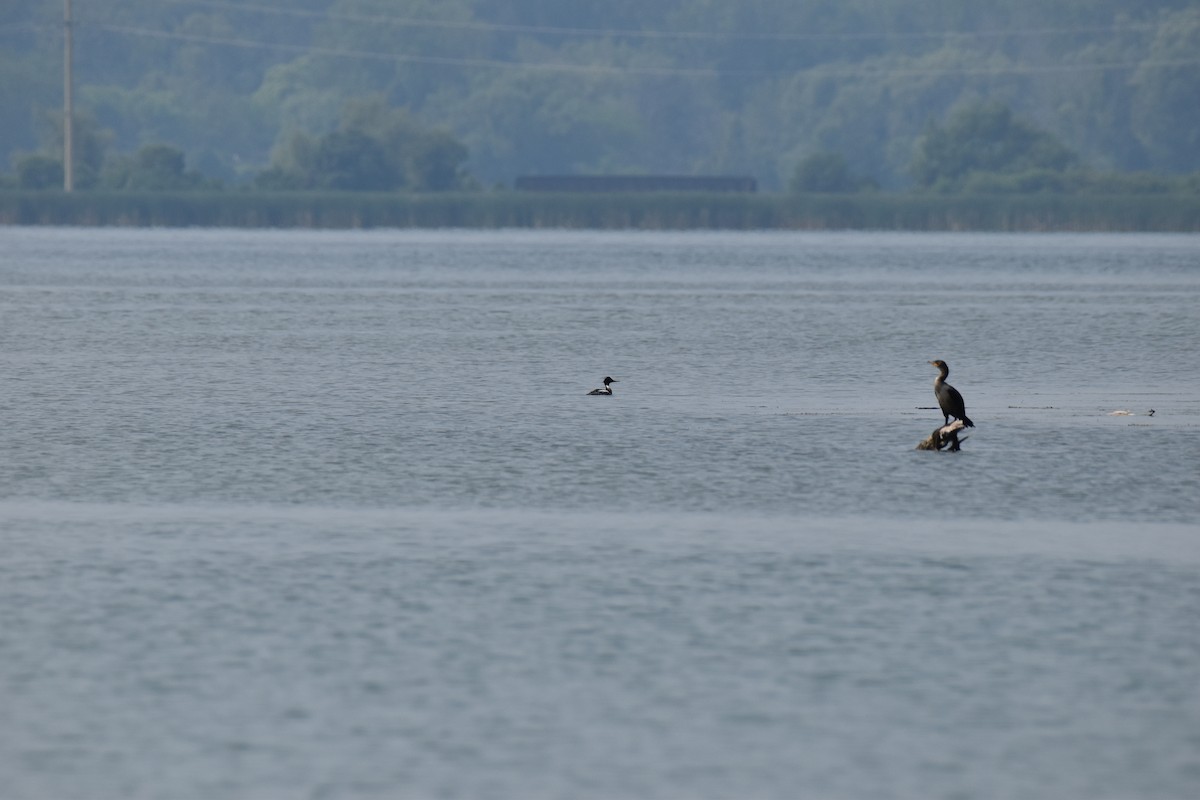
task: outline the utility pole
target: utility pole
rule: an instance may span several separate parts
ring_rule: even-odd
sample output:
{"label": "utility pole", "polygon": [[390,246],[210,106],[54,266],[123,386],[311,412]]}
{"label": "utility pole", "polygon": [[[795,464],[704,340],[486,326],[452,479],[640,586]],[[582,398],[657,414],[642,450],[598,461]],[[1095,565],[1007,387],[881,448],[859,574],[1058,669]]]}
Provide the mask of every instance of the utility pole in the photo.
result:
{"label": "utility pole", "polygon": [[64,148],[63,157],[64,179],[64,192],[71,193],[74,188],[73,105],[73,37],[72,4],[71,0],[64,0],[64,123]]}

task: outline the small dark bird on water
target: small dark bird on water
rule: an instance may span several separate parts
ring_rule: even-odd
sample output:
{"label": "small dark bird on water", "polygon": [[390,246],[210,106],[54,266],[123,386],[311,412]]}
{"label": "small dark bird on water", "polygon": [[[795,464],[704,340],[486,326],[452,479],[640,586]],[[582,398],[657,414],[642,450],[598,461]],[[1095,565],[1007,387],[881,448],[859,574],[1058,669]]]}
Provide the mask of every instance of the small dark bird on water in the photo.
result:
{"label": "small dark bird on water", "polygon": [[952,386],[944,381],[949,375],[948,365],[941,359],[928,362],[939,369],[939,375],[934,382],[934,391],[940,408],[945,418],[945,424],[949,424],[951,417],[961,420],[966,427],[974,427],[974,423],[966,416],[964,400],[959,392]]}
{"label": "small dark bird on water", "polygon": [[598,388],[593,390],[588,393],[590,395],[612,395],[613,393],[611,386],[612,383],[619,382],[610,377],[605,377],[603,381],[604,385],[603,388]]}

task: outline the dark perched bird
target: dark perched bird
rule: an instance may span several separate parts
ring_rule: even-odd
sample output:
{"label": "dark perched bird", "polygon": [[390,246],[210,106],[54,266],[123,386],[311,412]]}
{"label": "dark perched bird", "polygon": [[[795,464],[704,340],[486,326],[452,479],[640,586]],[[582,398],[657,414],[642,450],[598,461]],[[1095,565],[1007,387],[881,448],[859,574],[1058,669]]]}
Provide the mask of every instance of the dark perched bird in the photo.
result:
{"label": "dark perched bird", "polygon": [[968,427],[974,427],[974,423],[966,416],[964,400],[959,392],[952,386],[944,381],[949,375],[948,365],[941,359],[928,362],[939,369],[939,375],[934,382],[934,391],[940,408],[945,418],[945,424],[949,424],[951,417],[961,420]]}
{"label": "dark perched bird", "polygon": [[590,395],[612,395],[613,393],[611,386],[612,383],[619,382],[610,377],[605,377],[603,381],[604,385],[603,388],[598,388],[593,390],[588,393]]}

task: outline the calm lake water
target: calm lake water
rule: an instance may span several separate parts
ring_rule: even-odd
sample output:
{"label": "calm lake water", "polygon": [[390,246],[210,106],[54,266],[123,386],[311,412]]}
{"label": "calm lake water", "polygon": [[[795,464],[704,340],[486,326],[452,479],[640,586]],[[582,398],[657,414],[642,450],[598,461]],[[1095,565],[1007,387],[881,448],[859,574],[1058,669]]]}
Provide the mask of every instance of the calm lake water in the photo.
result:
{"label": "calm lake water", "polygon": [[[0,793],[6,798],[870,798],[1189,798],[1200,796],[1200,236],[496,232],[272,232],[0,229]],[[941,421],[932,392],[934,358],[945,359],[977,425],[959,454],[914,450]],[[585,396],[607,374],[618,379],[613,397]]]}

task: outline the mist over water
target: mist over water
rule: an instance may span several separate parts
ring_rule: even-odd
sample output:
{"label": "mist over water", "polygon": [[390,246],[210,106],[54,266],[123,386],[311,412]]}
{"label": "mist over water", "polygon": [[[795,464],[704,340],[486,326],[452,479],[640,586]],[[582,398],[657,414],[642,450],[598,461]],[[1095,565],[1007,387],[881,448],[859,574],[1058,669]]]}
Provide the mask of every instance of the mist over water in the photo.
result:
{"label": "mist over water", "polygon": [[[0,229],[0,615],[0,776],[10,797],[480,797],[1187,798],[1200,789],[1200,241],[1190,236],[499,232],[269,232]],[[977,426],[959,454],[913,450],[943,420],[933,397],[931,359],[944,358]],[[618,378],[612,397],[587,397],[606,374]]]}

